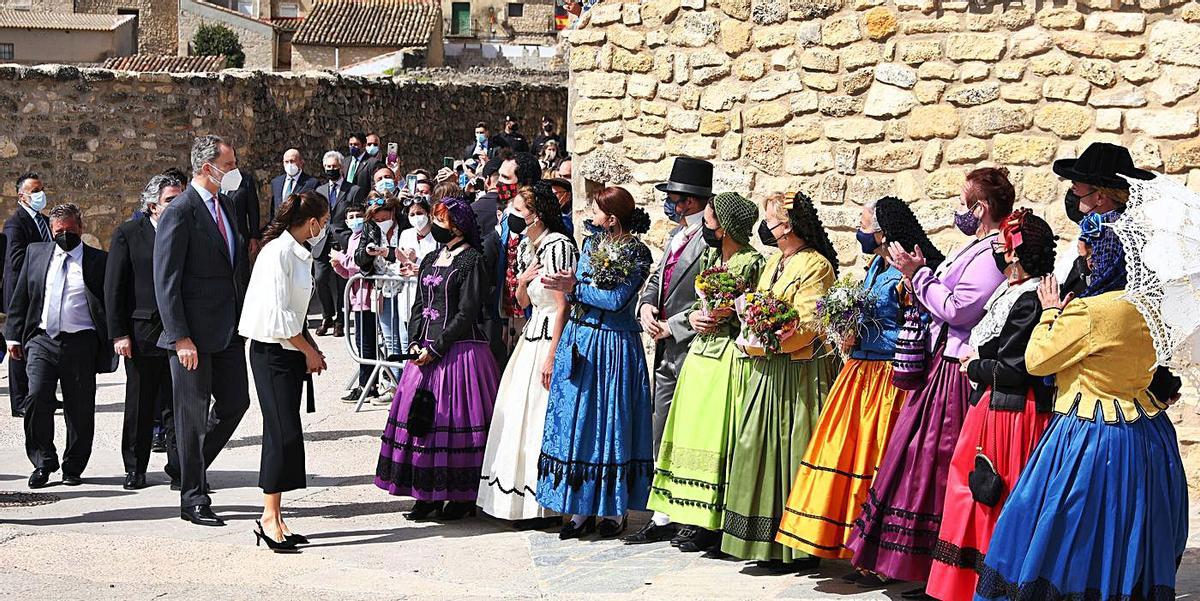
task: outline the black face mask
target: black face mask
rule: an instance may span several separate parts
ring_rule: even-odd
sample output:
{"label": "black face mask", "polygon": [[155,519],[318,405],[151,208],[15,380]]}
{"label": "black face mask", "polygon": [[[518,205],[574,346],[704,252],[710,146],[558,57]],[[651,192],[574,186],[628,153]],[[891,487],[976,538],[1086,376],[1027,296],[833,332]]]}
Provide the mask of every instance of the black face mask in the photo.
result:
{"label": "black face mask", "polygon": [[1005,257],[1006,253],[993,251],[993,257],[997,267],[1001,273],[1004,273],[1009,265]]}
{"label": "black face mask", "polygon": [[449,243],[455,237],[452,231],[439,225],[437,222],[430,222],[430,232],[436,242],[443,245]]}
{"label": "black face mask", "polygon": [[507,220],[508,227],[510,232],[518,235],[523,233],[527,227],[527,222],[523,217],[514,213],[508,215]]}
{"label": "black face mask", "polygon": [[70,252],[81,243],[81,239],[80,235],[73,232],[61,232],[54,237],[55,242],[63,251]]}
{"label": "black face mask", "polygon": [[767,246],[774,247],[778,245],[778,240],[773,231],[767,224],[765,220],[760,223],[757,232],[761,242]]}
{"label": "black face mask", "polygon": [[326,177],[332,181],[338,181],[341,177],[341,169],[326,169],[325,172]]}
{"label": "black face mask", "polygon": [[701,232],[703,239],[707,245],[713,248],[721,248],[723,239],[718,237],[717,230],[715,229],[710,229],[706,224],[702,224],[702,230]]}

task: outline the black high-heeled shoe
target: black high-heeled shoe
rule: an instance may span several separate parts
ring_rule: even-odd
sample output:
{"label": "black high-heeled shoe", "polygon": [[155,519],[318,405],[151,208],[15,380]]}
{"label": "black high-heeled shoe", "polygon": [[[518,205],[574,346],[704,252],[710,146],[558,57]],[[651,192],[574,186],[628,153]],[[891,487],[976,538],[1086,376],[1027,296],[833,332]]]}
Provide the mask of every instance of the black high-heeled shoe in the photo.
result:
{"label": "black high-heeled shoe", "polygon": [[560,540],[577,539],[592,533],[596,531],[596,521],[595,516],[590,516],[581,524],[577,526],[571,521],[567,521],[563,526],[559,533]]}
{"label": "black high-heeled shoe", "polygon": [[476,507],[474,503],[466,502],[449,502],[442,508],[441,515],[441,521],[453,521],[461,519],[465,517],[476,515]]}
{"label": "black high-heeled shoe", "polygon": [[618,536],[624,532],[627,526],[627,518],[624,515],[619,522],[615,520],[607,518],[601,520],[597,526],[596,532],[599,538],[613,538]]}
{"label": "black high-heeled shoe", "polygon": [[265,542],[269,549],[276,553],[296,553],[298,550],[295,543],[286,539],[283,541],[277,541],[266,534],[259,520],[256,520],[257,529],[253,531],[256,537],[256,547]]}
{"label": "black high-heeled shoe", "polygon": [[294,533],[285,533],[285,539],[290,542],[296,545],[305,544],[309,544],[309,539],[303,535],[298,534]]}
{"label": "black high-heeled shoe", "polygon": [[405,518],[411,521],[422,521],[432,519],[443,510],[443,501],[418,501],[414,503],[412,510],[404,514]]}

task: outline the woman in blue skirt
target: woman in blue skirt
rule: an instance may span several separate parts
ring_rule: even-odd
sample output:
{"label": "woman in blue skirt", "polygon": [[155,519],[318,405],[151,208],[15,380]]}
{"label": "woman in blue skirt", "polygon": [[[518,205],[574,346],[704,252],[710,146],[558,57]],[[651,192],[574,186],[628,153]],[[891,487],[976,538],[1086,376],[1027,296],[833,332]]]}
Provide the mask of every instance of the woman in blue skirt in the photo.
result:
{"label": "woman in blue skirt", "polygon": [[619,187],[601,189],[593,201],[592,235],[585,240],[582,253],[574,274],[568,271],[542,276],[545,287],[566,293],[573,306],[556,351],[538,469],[537,502],[550,510],[572,516],[559,533],[562,539],[576,538],[595,531],[603,538],[617,537],[624,529],[627,509],[645,510],[648,498],[653,464],[649,379],[636,311],[636,297],[649,271],[651,256],[648,247],[631,235],[647,231],[650,217],[635,205],[632,195]]}

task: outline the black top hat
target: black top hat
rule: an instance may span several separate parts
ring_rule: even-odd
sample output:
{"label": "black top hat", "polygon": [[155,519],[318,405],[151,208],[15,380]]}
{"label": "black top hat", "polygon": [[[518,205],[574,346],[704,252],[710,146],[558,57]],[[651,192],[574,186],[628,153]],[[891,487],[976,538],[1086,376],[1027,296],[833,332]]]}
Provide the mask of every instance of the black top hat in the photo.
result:
{"label": "black top hat", "polygon": [[679,193],[707,198],[712,196],[713,165],[708,161],[686,157],[677,157],[674,162],[670,176],[667,182],[658,184],[654,187],[659,191]]}
{"label": "black top hat", "polygon": [[1053,164],[1054,173],[1066,179],[1095,186],[1122,189],[1129,189],[1129,182],[1121,176],[1144,180],[1154,179],[1153,173],[1135,167],[1129,151],[1123,147],[1109,143],[1097,142],[1088,146],[1078,158],[1057,160]]}

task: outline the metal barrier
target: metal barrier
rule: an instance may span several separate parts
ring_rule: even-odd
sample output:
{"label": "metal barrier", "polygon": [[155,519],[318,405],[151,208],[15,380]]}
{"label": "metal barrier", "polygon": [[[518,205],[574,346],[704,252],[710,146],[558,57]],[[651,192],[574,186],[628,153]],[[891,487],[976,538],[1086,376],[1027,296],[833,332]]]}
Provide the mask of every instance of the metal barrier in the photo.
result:
{"label": "metal barrier", "polygon": [[[356,282],[372,283],[372,296],[382,296],[375,289],[377,283],[394,282],[410,284],[401,287],[394,300],[402,306],[411,308],[416,290],[416,276],[367,276],[360,273],[354,275],[347,280],[344,297],[343,322],[346,326],[345,339],[351,357],[360,365],[373,366],[370,376],[361,389],[361,393],[355,405],[355,412],[360,411],[370,391],[384,378],[391,380],[394,385],[399,379],[393,376],[392,369],[399,370],[404,368],[405,361],[394,362],[385,360],[392,350],[383,348],[383,335],[378,312],[374,312],[376,322],[375,359],[366,358],[361,355],[356,343],[359,325],[355,316],[356,311],[351,308],[351,300]],[[359,372],[356,370],[346,388],[349,390],[358,385]],[[407,324],[397,323],[397,335],[407,328]]]}

